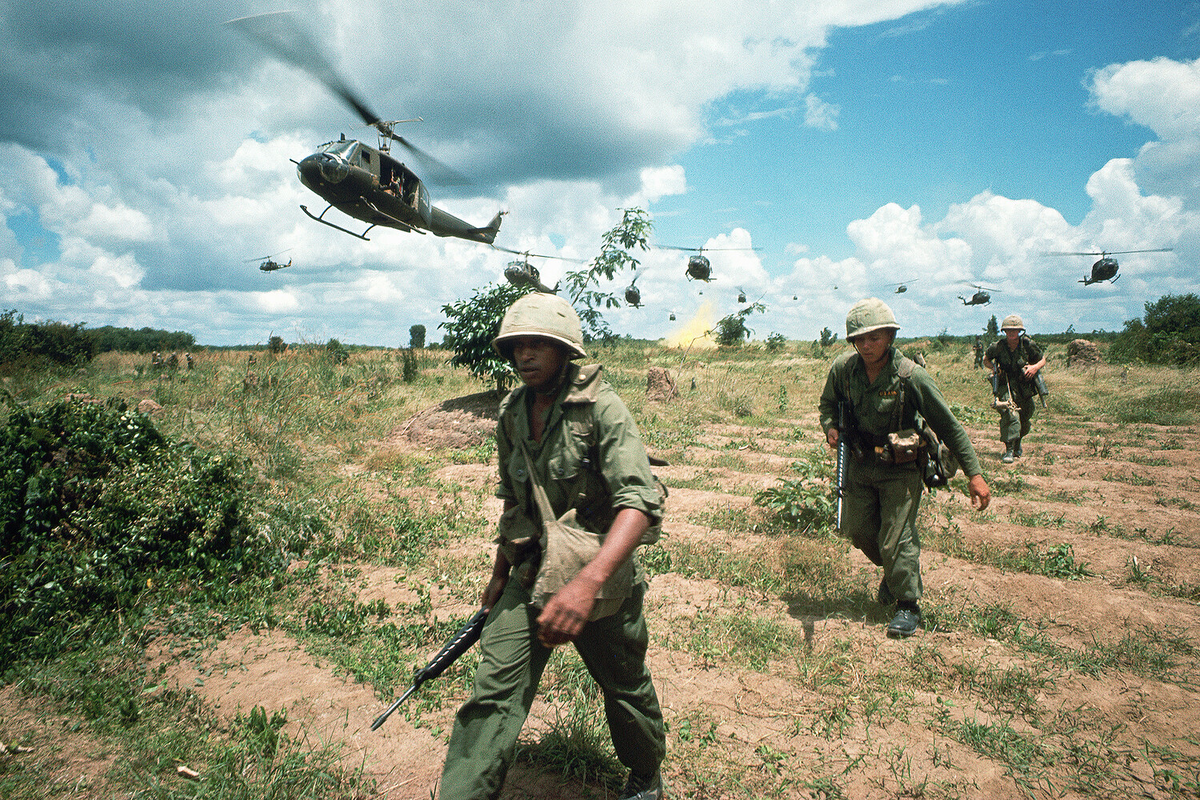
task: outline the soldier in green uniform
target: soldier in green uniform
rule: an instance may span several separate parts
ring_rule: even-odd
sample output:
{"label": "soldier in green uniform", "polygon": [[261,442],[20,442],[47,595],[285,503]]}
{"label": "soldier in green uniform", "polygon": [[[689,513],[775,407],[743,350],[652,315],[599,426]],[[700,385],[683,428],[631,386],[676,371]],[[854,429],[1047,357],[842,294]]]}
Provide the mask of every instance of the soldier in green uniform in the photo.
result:
{"label": "soldier in green uniform", "polygon": [[856,302],[846,317],[846,339],[855,349],[838,357],[832,365],[819,403],[820,420],[830,446],[838,447],[838,403],[847,403],[853,423],[846,430],[853,456],[848,466],[841,526],[851,542],[884,571],[876,598],[884,606],[896,603],[896,614],[887,627],[888,637],[907,637],[914,634],[922,619],[919,604],[923,589],[920,571],[920,544],[915,525],[924,484],[916,459],[902,463],[888,446],[888,434],[917,427],[918,414],[949,448],[967,475],[972,505],[982,511],[990,503],[990,491],[969,438],[928,373],[901,354],[893,345],[899,326],[890,307],[876,298]]}
{"label": "soldier in green uniform", "polygon": [[976,334],[973,347],[975,362],[974,366],[977,368],[983,368],[983,363],[984,347],[983,347],[980,336]]}
{"label": "soldier in green uniform", "polygon": [[[500,477],[497,495],[505,502],[491,578],[483,592],[482,605],[490,610],[483,632],[473,694],[457,714],[441,781],[441,800],[498,798],[552,647],[572,642],[600,689],[617,758],[631,771],[622,800],[659,800],[663,795],[660,767],[666,748],[661,709],[645,660],[649,637],[642,607],[647,582],[633,550],[661,520],[662,498],[636,425],[625,405],[601,376],[599,365],[580,367],[572,359],[584,357],[580,320],[568,302],[556,296],[534,292],[519,299],[508,309],[492,347],[513,362],[523,383],[502,401],[496,435]],[[572,519],[599,541],[598,550],[551,595],[544,591],[543,579],[558,572],[558,523]]]}
{"label": "soldier in green uniform", "polygon": [[1006,336],[989,346],[984,359],[984,366],[995,374],[999,390],[995,393],[999,400],[1011,399],[1018,407],[1016,412],[1006,406],[1000,409],[1000,439],[1007,447],[1000,461],[1010,463],[1022,456],[1022,438],[1029,434],[1035,409],[1034,399],[1038,394],[1036,377],[1047,362],[1042,351],[1025,333],[1022,317],[1014,314],[1004,318],[1000,329]]}

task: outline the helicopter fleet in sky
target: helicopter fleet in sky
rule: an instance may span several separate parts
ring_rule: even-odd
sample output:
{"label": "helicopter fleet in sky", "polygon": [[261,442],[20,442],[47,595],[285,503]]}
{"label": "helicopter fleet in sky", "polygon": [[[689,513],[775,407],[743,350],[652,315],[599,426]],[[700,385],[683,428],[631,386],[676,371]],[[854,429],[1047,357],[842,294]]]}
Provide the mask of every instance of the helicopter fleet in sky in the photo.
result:
{"label": "helicopter fleet in sky", "polygon": [[[310,219],[362,240],[369,240],[366,234],[378,225],[412,233],[458,238],[483,244],[519,256],[505,267],[504,276],[511,284],[546,293],[557,293],[559,286],[546,286],[529,258],[575,259],[508,249],[494,244],[505,212],[500,210],[485,225],[473,225],[433,205],[430,189],[412,168],[392,155],[392,143],[399,144],[434,184],[451,185],[467,183],[464,177],[394,132],[397,125],[421,119],[383,121],[349,87],[296,22],[292,13],[283,11],[238,18],[225,23],[286,62],[308,73],[335,94],[378,134],[375,146],[341,135],[340,139],[319,145],[313,153],[295,163],[300,182],[326,203],[325,209],[316,215],[304,204],[299,207]],[[1116,282],[1120,266],[1114,255],[1169,252],[1170,248],[1153,249],[1117,251],[1047,252],[1045,256],[1100,256],[1080,283]],[[755,250],[759,248],[718,248],[663,245],[655,247],[690,252],[684,273],[687,280],[708,283],[715,279],[708,253],[725,250]],[[976,291],[969,297],[959,296],[964,306],[989,305],[994,289],[963,281]],[[264,273],[290,268],[293,262],[274,261],[278,253],[254,259]],[[641,291],[636,285],[638,272],[623,293],[628,307],[643,307]],[[348,229],[347,224],[325,217],[333,209],[368,226],[360,232]],[[888,285],[897,294],[905,293],[916,278]],[[746,291],[738,288],[738,303],[746,304]]]}

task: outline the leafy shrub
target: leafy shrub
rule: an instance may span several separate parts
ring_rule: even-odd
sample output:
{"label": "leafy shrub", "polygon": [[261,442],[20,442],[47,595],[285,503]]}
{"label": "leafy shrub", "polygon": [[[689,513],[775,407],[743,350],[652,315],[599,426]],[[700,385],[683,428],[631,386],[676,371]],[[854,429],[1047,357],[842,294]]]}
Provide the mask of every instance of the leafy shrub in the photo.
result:
{"label": "leafy shrub", "polygon": [[247,520],[247,462],[235,456],[202,453],[190,445],[169,443],[154,427],[147,416],[127,410],[122,403],[106,405],[63,401],[40,410],[14,409],[0,432],[0,674],[17,659],[36,659],[57,651],[68,631],[85,639],[128,611],[148,588],[166,583],[174,572],[202,584],[215,576],[229,582],[275,563]]}
{"label": "leafy shrub", "polygon": [[836,505],[830,486],[832,471],[821,448],[817,448],[810,457],[802,461],[793,462],[792,467],[799,477],[784,480],[781,484],[761,490],[754,497],[754,503],[774,513],[782,525],[805,532],[821,532],[827,529],[835,517]]}
{"label": "leafy shrub", "polygon": [[0,311],[0,368],[38,367],[49,364],[69,366],[80,366],[92,360],[96,352],[96,342],[85,333],[82,324],[69,325],[61,322],[25,323],[23,317],[14,310]]}
{"label": "leafy shrub", "polygon": [[1154,302],[1145,302],[1145,318],[1126,321],[1124,329],[1115,339],[1108,353],[1108,360],[1118,363],[1140,360],[1149,363],[1183,366],[1200,363],[1200,296],[1192,293],[1185,295],[1167,295]]}

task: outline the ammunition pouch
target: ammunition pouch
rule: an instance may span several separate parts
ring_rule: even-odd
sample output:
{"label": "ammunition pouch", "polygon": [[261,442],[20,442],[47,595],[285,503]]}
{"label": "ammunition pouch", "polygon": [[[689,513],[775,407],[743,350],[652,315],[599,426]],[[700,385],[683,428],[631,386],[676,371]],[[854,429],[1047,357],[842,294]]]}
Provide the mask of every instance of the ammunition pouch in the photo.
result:
{"label": "ammunition pouch", "polygon": [[887,444],[885,450],[890,457],[890,463],[898,465],[916,461],[920,455],[925,443],[916,429],[906,429],[898,432],[889,433],[887,437]]}
{"label": "ammunition pouch", "polygon": [[936,434],[925,423],[919,431],[924,444],[919,465],[923,482],[927,488],[937,488],[947,485],[957,472],[959,467],[957,460],[946,444],[941,443]]}

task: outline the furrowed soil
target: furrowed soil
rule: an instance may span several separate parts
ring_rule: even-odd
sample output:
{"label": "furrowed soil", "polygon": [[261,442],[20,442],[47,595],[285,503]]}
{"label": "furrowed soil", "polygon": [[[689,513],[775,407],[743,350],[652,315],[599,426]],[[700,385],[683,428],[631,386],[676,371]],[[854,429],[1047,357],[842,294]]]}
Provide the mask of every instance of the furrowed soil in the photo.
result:
{"label": "furrowed soil", "polygon": [[[828,362],[797,359],[752,382],[788,390],[756,404],[778,406],[780,413],[700,415],[659,435],[672,405],[641,400],[636,369],[619,385],[655,452],[673,463],[656,471],[671,489],[662,541],[646,559],[652,577],[645,610],[652,634],[649,661],[669,731],[664,777],[671,798],[1200,798],[1200,427],[1112,421],[1059,398],[1094,381],[1121,381],[1120,368],[1046,373],[1056,394],[1036,417],[1021,460],[1003,466],[995,422],[978,375],[963,364],[931,369],[971,434],[994,495],[989,509],[972,510],[961,474],[949,489],[926,495],[921,514],[924,627],[906,641],[884,636],[889,613],[874,603],[880,572],[865,557],[831,534],[780,529],[752,497],[795,476],[792,464],[824,446],[814,402]],[[473,651],[372,733],[368,726],[405,684],[376,688],[312,640],[278,629],[238,630],[208,649],[183,652],[165,641],[148,659],[226,721],[253,708],[286,709],[289,734],[344,747],[343,763],[373,779],[372,798],[434,797],[454,713],[468,693]],[[446,454],[480,444],[494,429],[495,404],[480,395],[428,407],[342,461],[342,469],[381,505],[421,494],[412,480],[401,489],[379,477],[384,465],[426,463],[431,496],[478,507],[487,524],[433,543],[427,559],[416,566],[350,563],[322,569],[310,592],[399,609],[421,607],[430,620],[457,624],[470,615],[493,552],[495,463],[457,463]],[[502,797],[541,800],[616,797],[613,781],[575,780],[547,768],[545,738],[562,727],[581,690],[561,681],[575,656],[558,653],[523,735],[525,754],[510,774]],[[676,376],[684,405],[703,392],[737,394],[710,365],[694,364]],[[438,641],[410,654],[406,670],[423,663],[441,646]],[[590,729],[604,731],[599,703],[591,701]]]}

